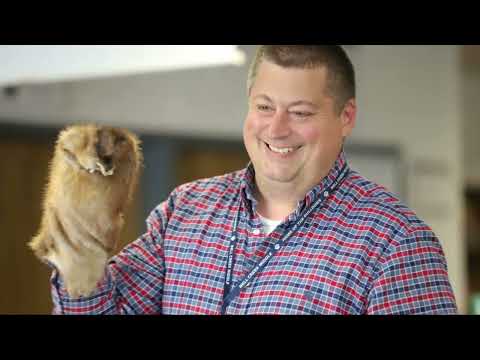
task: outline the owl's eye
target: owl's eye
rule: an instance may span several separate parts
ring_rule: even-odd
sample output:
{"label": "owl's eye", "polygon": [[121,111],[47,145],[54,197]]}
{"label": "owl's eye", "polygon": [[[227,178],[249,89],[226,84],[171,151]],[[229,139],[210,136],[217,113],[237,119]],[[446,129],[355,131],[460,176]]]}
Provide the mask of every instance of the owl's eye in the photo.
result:
{"label": "owl's eye", "polygon": [[123,136],[118,136],[115,140],[115,145],[119,145],[123,144],[127,141],[125,137]]}

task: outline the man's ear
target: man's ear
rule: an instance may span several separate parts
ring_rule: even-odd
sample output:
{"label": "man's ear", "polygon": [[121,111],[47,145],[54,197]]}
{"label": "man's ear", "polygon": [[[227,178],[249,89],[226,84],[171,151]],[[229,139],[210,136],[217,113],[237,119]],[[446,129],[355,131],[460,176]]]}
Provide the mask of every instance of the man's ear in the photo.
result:
{"label": "man's ear", "polygon": [[340,115],[340,119],[342,123],[342,134],[344,138],[350,135],[355,126],[356,122],[356,115],[357,111],[356,100],[353,98],[346,103]]}

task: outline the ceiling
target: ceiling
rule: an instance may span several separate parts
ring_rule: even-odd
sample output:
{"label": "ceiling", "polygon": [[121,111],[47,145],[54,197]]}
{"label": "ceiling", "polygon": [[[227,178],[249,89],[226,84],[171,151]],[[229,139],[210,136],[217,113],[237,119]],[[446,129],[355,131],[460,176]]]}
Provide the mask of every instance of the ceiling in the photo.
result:
{"label": "ceiling", "polygon": [[235,45],[0,45],[0,86],[7,86],[87,79],[154,72],[169,71],[198,67],[232,65],[243,65],[245,61],[245,53]]}

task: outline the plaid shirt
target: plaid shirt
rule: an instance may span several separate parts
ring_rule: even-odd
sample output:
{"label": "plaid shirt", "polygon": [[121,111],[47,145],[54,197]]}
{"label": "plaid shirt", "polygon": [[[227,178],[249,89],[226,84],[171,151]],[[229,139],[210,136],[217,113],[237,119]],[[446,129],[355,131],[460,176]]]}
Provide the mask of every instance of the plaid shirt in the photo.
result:
{"label": "plaid shirt", "polygon": [[[454,295],[448,278],[446,262],[440,243],[430,228],[388,191],[350,170],[346,180],[324,203],[311,214],[285,245],[227,307],[226,314],[455,314],[457,310]],[[233,283],[238,282],[261,260],[272,244],[282,236],[337,177],[346,162],[343,150],[330,173],[299,202],[298,207],[268,236],[264,235],[261,221],[256,213],[256,201],[253,196],[254,172],[251,165],[240,171],[183,185],[174,190],[167,200],[153,210],[147,220],[148,232],[127,246],[109,262],[104,280],[100,283],[95,294],[87,298],[71,299],[67,296],[60,277],[54,269],[51,280],[55,314],[221,314],[228,252],[235,216],[240,212],[233,270]]]}

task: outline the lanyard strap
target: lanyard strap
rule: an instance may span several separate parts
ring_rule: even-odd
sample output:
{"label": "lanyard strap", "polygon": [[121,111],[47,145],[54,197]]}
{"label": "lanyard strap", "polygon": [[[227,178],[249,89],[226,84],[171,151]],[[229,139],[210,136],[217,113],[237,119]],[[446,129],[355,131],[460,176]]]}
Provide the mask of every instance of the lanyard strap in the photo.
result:
{"label": "lanyard strap", "polygon": [[246,276],[232,288],[232,284],[234,259],[234,253],[237,241],[237,231],[240,214],[240,207],[235,218],[233,226],[233,231],[230,240],[226,273],[225,275],[224,296],[222,307],[222,314],[224,314],[228,306],[239,294],[242,289],[246,287],[255,276],[265,268],[269,260],[286,244],[288,240],[303,224],[310,214],[317,208],[338,188],[348,175],[348,171],[347,164],[345,164],[335,181],[321,195],[285,235],[272,246],[269,249],[267,253],[249,272]]}

